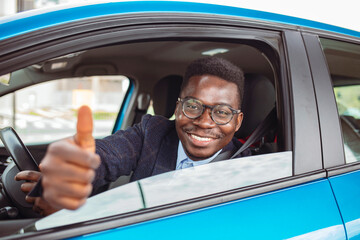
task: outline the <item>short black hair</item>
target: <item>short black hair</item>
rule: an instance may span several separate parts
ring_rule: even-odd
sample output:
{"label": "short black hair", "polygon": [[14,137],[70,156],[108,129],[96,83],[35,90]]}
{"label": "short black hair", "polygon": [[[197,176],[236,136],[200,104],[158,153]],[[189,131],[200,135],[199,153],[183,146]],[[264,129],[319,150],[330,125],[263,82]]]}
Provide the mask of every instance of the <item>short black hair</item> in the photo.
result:
{"label": "short black hair", "polygon": [[229,61],[222,58],[216,57],[204,57],[206,58],[201,58],[194,61],[189,64],[186,70],[183,81],[181,87],[181,93],[188,83],[190,78],[194,76],[208,75],[212,75],[236,84],[238,89],[239,107],[241,107],[244,91],[244,73],[241,68],[238,67]]}

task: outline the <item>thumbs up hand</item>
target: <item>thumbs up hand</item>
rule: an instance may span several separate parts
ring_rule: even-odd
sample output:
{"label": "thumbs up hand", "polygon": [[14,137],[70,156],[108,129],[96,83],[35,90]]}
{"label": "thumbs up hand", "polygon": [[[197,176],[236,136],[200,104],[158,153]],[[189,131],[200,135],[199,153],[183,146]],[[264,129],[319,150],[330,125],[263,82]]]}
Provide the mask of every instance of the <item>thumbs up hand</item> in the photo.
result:
{"label": "thumbs up hand", "polygon": [[54,208],[59,209],[65,208],[68,209],[76,209],[85,203],[92,190],[92,182],[95,176],[95,171],[100,164],[100,157],[95,152],[95,141],[92,135],[93,124],[92,120],[92,116],[90,108],[86,106],[82,106],[78,112],[77,132],[74,137],[69,138],[55,142],[49,145],[47,152],[39,167],[42,173],[43,198]]}
{"label": "thumbs up hand", "polygon": [[92,114],[90,108],[86,106],[82,106],[78,111],[77,132],[75,136],[75,143],[82,148],[94,153],[95,151],[95,141],[92,135],[93,127]]}

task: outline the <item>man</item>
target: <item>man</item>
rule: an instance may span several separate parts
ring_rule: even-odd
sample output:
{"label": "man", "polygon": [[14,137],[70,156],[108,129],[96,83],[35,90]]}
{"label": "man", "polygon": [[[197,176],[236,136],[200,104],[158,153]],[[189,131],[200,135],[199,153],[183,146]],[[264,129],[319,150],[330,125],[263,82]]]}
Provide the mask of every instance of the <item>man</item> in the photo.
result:
{"label": "man", "polygon": [[[45,214],[50,213],[52,208],[59,209],[75,209],[82,205],[93,190],[100,189],[108,183],[114,181],[121,175],[128,175],[133,172],[131,179],[132,181],[173,170],[209,163],[223,154],[228,152],[232,153],[242,145],[233,137],[235,132],[240,128],[243,117],[240,107],[243,94],[244,78],[242,70],[222,58],[209,57],[194,61],[188,67],[185,74],[175,112],[175,122],[159,116],[144,116],[141,123],[100,140],[96,140],[96,153],[94,153],[95,144],[91,136],[91,128],[86,115],[92,115],[89,110],[80,110],[79,116],[85,113],[85,117],[79,117],[78,131],[74,139],[70,138],[51,144],[40,166],[42,174],[42,181],[41,186],[43,190],[42,198],[30,198],[29,201],[35,201],[35,207],[45,210]],[[35,182],[40,178],[40,173],[33,173],[33,178],[23,172],[17,175],[17,180],[31,180]],[[23,191],[29,191],[35,184],[28,183],[26,188],[22,187]],[[242,152],[241,156],[250,155],[250,150]],[[47,206],[47,201],[51,207]]]}

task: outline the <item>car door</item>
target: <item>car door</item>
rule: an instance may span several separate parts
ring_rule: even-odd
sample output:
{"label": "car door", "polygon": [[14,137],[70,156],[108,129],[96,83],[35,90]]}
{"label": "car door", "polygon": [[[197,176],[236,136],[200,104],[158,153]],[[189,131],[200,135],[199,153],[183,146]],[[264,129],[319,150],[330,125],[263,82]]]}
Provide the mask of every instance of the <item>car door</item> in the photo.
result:
{"label": "car door", "polygon": [[357,199],[360,193],[360,167],[359,163],[360,157],[360,137],[359,133],[360,105],[360,72],[359,68],[360,58],[360,47],[359,40],[354,38],[342,38],[338,36],[321,35],[320,37],[307,35],[305,38],[310,55],[310,60],[313,64],[313,73],[318,77],[313,79],[316,87],[319,111],[324,113],[320,122],[323,138],[324,165],[327,169],[327,174],[344,222],[348,239],[358,239],[360,235],[359,227],[360,209]]}
{"label": "car door", "polygon": [[[322,161],[324,154],[319,122],[320,116],[317,105],[313,79],[303,38],[300,31],[295,27],[264,23],[229,16],[223,17],[204,14],[180,13],[173,15],[154,13],[147,13],[146,15],[102,16],[98,25],[91,25],[97,18],[89,19],[57,26],[43,31],[40,40],[38,32],[5,41],[7,48],[1,48],[5,55],[0,58],[2,74],[62,55],[111,44],[124,44],[128,42],[148,42],[152,40],[175,40],[179,41],[204,39],[211,42],[255,42],[259,45],[267,45],[271,52],[261,52],[270,59],[275,67],[278,115],[280,132],[281,148],[277,154],[286,155],[291,165],[291,172],[286,176],[236,188],[236,187],[179,201],[175,199],[165,204],[153,205],[138,211],[101,218],[86,222],[79,222],[69,226],[54,227],[37,233],[21,236],[26,237],[62,238],[78,236],[89,233],[100,232],[84,237],[91,238],[111,236],[139,238],[145,236],[149,238],[180,238],[197,236],[203,238],[216,239],[226,237],[235,237],[269,239],[307,239],[316,237],[340,239],[346,239],[343,223]],[[116,126],[122,126],[126,121],[126,110],[120,113],[118,119],[122,119]],[[154,197],[156,192],[150,192],[142,198],[144,203]],[[134,103],[134,97],[129,96],[127,104]],[[35,42],[24,42],[26,36]],[[182,234],[173,234],[180,229]],[[55,35],[50,34],[53,30],[57,30]],[[171,189],[167,195],[172,196]],[[122,10],[126,12],[126,4]]]}

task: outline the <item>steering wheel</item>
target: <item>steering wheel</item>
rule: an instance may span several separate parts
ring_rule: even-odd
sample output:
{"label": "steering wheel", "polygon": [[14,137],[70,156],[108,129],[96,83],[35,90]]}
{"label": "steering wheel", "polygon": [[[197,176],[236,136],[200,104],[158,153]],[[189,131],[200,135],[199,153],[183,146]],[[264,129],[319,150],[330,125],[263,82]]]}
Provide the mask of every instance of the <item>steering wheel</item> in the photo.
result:
{"label": "steering wheel", "polygon": [[40,215],[36,213],[31,209],[33,205],[25,201],[26,194],[20,190],[20,186],[25,181],[15,181],[14,176],[19,172],[25,170],[30,170],[39,171],[38,165],[34,159],[29,151],[23,143],[14,129],[10,127],[7,127],[0,130],[0,137],[11,158],[13,159],[13,163],[9,164],[3,173],[1,177],[1,181],[3,186],[1,190],[0,197],[0,208],[12,205],[17,208],[22,217],[40,217]]}

